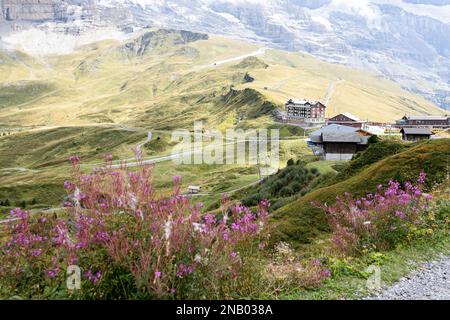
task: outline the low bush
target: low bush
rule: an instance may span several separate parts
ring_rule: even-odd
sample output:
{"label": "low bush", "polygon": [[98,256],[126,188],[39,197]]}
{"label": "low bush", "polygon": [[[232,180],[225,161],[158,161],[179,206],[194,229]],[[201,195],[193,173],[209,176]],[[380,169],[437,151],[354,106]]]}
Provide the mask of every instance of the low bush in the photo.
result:
{"label": "low bush", "polygon": [[276,174],[267,178],[255,189],[253,188],[240,195],[242,199],[243,204],[249,206],[253,206],[263,199],[268,199],[272,202],[275,202],[281,199],[306,193],[310,191],[312,186],[321,178],[320,172],[315,168],[309,169],[305,167],[305,163],[301,161],[295,162],[293,161],[287,164],[289,166],[281,170]]}

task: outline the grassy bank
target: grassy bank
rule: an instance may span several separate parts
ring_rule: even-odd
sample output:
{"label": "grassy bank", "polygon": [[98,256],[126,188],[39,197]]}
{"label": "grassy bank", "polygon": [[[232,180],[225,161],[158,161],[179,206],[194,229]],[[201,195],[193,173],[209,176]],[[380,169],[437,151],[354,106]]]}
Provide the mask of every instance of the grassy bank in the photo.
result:
{"label": "grassy bank", "polygon": [[403,182],[417,179],[420,172],[424,170],[428,176],[428,187],[430,188],[436,183],[443,180],[447,173],[450,154],[450,144],[448,139],[443,139],[424,142],[409,148],[404,151],[386,158],[371,165],[348,179],[314,191],[284,206],[275,213],[275,219],[278,224],[277,230],[273,241],[285,241],[297,244],[309,242],[313,238],[328,230],[327,217],[323,211],[315,207],[314,202],[333,204],[337,196],[341,196],[348,192],[358,196],[362,196],[368,193],[376,191],[378,185],[385,184],[391,179]]}
{"label": "grassy bank", "polygon": [[424,262],[432,260],[442,253],[446,255],[450,254],[450,238],[447,231],[443,231],[432,238],[419,240],[406,246],[402,246],[388,252],[370,255],[357,259],[351,259],[335,261],[336,269],[336,274],[333,278],[328,280],[320,289],[306,291],[302,290],[289,292],[276,297],[277,299],[298,300],[318,300],[360,299],[375,294],[367,289],[367,279],[368,275],[365,271],[369,266],[374,265],[379,266],[381,270],[382,285],[385,287],[391,285],[416,269]]}

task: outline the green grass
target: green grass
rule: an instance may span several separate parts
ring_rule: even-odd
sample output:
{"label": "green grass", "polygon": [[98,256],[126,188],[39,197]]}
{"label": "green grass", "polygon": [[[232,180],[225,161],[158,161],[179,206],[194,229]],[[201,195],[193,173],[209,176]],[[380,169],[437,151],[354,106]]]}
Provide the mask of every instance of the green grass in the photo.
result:
{"label": "green grass", "polygon": [[450,146],[449,139],[442,139],[423,142],[400,153],[386,158],[371,165],[362,171],[345,180],[323,188],[318,189],[292,202],[275,212],[274,219],[277,224],[276,232],[274,234],[273,241],[286,241],[295,244],[306,243],[323,232],[329,231],[326,214],[322,210],[315,207],[313,202],[326,203],[330,204],[334,202],[336,197],[342,195],[347,192],[359,196],[376,191],[378,185],[385,184],[391,179],[395,179],[401,182],[416,180],[419,174],[423,169],[428,175],[428,187],[432,187],[435,183],[443,180],[447,173],[450,154]]}
{"label": "green grass", "polygon": [[164,153],[170,153],[170,148],[174,147],[177,143],[171,142],[171,137],[167,136],[169,135],[158,134],[154,137],[152,137],[152,140],[148,142],[144,145],[144,149],[147,155],[156,155]]}
{"label": "green grass", "polygon": [[24,167],[28,169],[40,169],[57,165],[66,164],[69,156],[74,155],[79,155],[84,161],[101,160],[104,154],[111,153],[116,156],[124,156],[123,152],[128,146],[129,150],[125,155],[132,156],[132,146],[145,139],[146,134],[141,132],[132,132],[120,129],[100,127],[63,127],[48,130],[32,131],[14,134],[0,139],[0,169],[19,167]]}
{"label": "green grass", "polygon": [[8,199],[13,205],[17,205],[24,201],[29,203],[36,199],[39,204],[43,206],[59,205],[65,194],[62,186],[64,181],[70,177],[70,165],[67,159],[73,155],[79,155],[84,163],[102,163],[105,154],[110,153],[117,159],[122,159],[133,156],[133,147],[145,139],[146,134],[141,132],[132,132],[120,129],[100,127],[63,127],[52,129],[17,133],[0,138],[0,200]]}
{"label": "green grass", "polygon": [[436,235],[432,238],[418,240],[406,246],[401,246],[391,251],[375,255],[371,255],[356,259],[349,259],[339,262],[341,268],[334,277],[326,282],[324,286],[318,289],[309,291],[301,290],[293,290],[277,297],[278,299],[295,300],[326,300],[359,299],[374,294],[368,290],[366,286],[367,280],[365,272],[366,268],[373,264],[378,265],[381,269],[381,273],[382,285],[385,287],[393,284],[417,268],[421,263],[432,260],[442,253],[446,255],[450,254],[450,238],[447,231]]}
{"label": "green grass", "polygon": [[353,176],[357,173],[368,167],[373,164],[385,158],[399,153],[412,146],[401,141],[383,140],[372,144],[364,151],[355,155],[351,162],[344,166],[337,176],[333,180],[334,183],[347,179]]}
{"label": "green grass", "polygon": [[313,161],[315,162],[311,162],[306,165],[306,168],[310,169],[315,168],[322,174],[327,174],[331,173],[332,174],[336,174],[337,172],[333,166],[337,164],[341,164],[341,162],[335,161]]}
{"label": "green grass", "polygon": [[5,85],[0,88],[0,109],[9,107],[14,106],[19,106],[25,103],[30,102],[42,96],[47,93],[50,93],[55,87],[54,85],[49,83],[37,81],[24,81],[13,84]]}

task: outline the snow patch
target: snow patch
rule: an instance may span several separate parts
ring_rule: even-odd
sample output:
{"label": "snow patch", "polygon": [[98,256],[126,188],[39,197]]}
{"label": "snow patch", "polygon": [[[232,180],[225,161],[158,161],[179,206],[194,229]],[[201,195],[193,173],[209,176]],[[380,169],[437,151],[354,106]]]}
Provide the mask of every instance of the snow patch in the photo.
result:
{"label": "snow patch", "polygon": [[374,3],[379,4],[383,4],[397,6],[405,11],[418,16],[423,16],[434,19],[440,21],[444,23],[450,24],[450,5],[439,6],[428,4],[419,4],[407,3],[401,0],[370,0]]}
{"label": "snow patch", "polygon": [[71,53],[81,46],[103,40],[112,39],[121,41],[125,39],[125,34],[115,29],[108,29],[90,30],[78,36],[51,31],[46,31],[34,28],[13,34],[2,39],[8,49],[17,49],[33,55],[40,55],[67,54]]}

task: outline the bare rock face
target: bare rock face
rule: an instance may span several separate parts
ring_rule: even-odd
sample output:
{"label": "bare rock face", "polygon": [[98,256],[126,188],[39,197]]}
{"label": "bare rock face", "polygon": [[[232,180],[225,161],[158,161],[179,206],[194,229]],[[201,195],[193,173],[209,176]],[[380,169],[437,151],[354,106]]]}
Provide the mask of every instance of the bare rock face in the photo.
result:
{"label": "bare rock face", "polygon": [[68,35],[79,35],[85,32],[110,27],[128,32],[127,28],[133,20],[131,12],[124,6],[119,3],[114,5],[106,6],[101,5],[98,0],[0,0],[0,36],[22,31],[32,27],[36,27],[42,30],[56,32]]}
{"label": "bare rock face", "polygon": [[61,0],[1,0],[1,17],[2,21],[35,21],[37,22],[51,20],[64,20],[67,16],[67,3]]}

